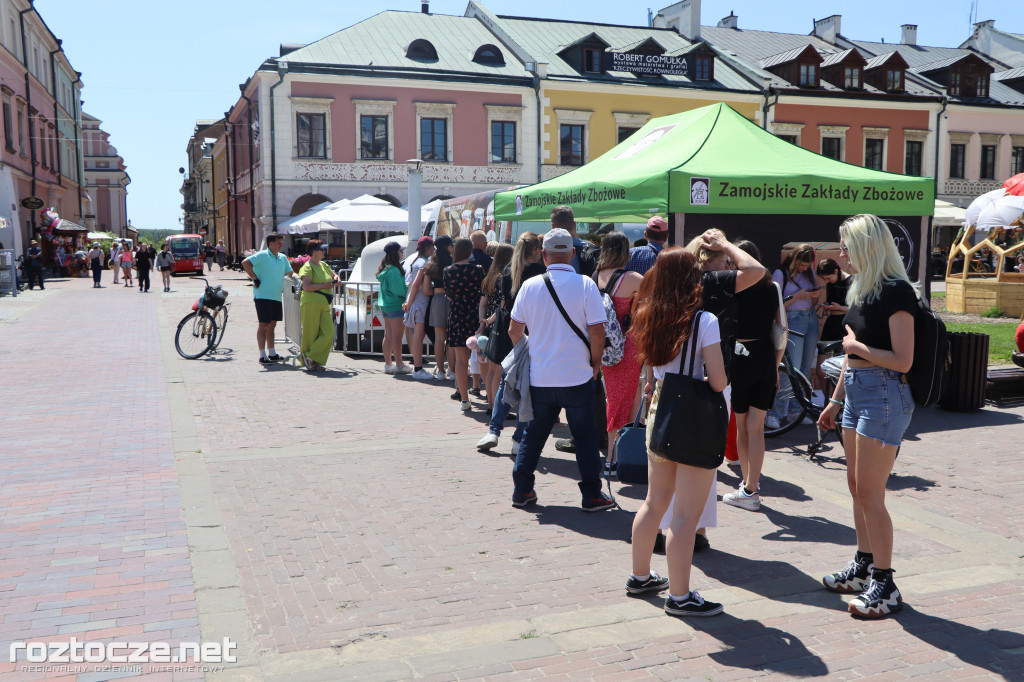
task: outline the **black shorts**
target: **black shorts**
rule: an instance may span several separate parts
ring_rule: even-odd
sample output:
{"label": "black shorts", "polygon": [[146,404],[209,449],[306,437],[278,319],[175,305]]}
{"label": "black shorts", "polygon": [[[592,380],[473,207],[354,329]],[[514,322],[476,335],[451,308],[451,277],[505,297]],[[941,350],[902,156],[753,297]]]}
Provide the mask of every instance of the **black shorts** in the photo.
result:
{"label": "black shorts", "polygon": [[258,298],[254,299],[258,321],[262,323],[274,322],[283,320],[283,307],[281,302],[267,299]]}
{"label": "black shorts", "polygon": [[742,343],[750,355],[734,354],[732,362],[731,384],[732,388],[731,399],[732,408],[735,413],[746,414],[751,406],[766,411],[771,409],[777,387],[777,367],[774,348],[770,340],[762,340]]}

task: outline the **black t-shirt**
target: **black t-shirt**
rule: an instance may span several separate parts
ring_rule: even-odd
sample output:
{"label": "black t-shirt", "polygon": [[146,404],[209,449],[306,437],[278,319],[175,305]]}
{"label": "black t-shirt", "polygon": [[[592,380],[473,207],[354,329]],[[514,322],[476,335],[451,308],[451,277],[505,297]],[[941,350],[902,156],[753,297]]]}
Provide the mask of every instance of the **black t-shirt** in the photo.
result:
{"label": "black t-shirt", "polygon": [[[821,335],[821,341],[833,341],[840,340],[845,337],[845,329],[843,325],[844,316],[840,314],[829,314],[825,320]],[[853,278],[848,276],[833,283],[826,284],[826,302],[847,306],[847,293]]]}
{"label": "black t-shirt", "polygon": [[473,249],[468,263],[479,266],[484,270],[485,276],[489,269],[492,261],[491,256],[488,256],[485,251],[478,249]]}
{"label": "black t-shirt", "polygon": [[[511,266],[506,266],[503,271],[500,283],[500,290],[505,306],[506,311],[511,312],[515,299],[512,290],[512,281]],[[522,281],[523,282],[532,277],[546,273],[546,268],[542,262],[527,264],[524,270]]]}
{"label": "black t-shirt", "polygon": [[[884,282],[880,296],[870,303],[852,304],[843,321],[843,325],[849,325],[859,341],[872,348],[891,351],[892,345],[888,319],[897,312],[906,311],[912,315],[916,314],[918,301],[916,293],[910,284],[902,280]],[[853,353],[847,356],[852,359],[863,359]]]}
{"label": "black t-shirt", "polygon": [[737,317],[736,330],[735,335],[737,339],[755,339],[766,340],[771,339],[771,326],[777,315],[779,297],[775,287],[770,281],[766,284],[759,284],[735,294]]}
{"label": "black t-shirt", "polygon": [[703,295],[703,309],[716,315],[718,319],[721,337],[722,352],[727,376],[730,372],[735,343],[738,315],[736,299],[737,270],[723,270],[706,272],[702,274]]}
{"label": "black t-shirt", "polygon": [[152,265],[152,255],[148,249],[141,249],[135,254],[136,265],[137,269],[151,269]]}
{"label": "black t-shirt", "polygon": [[204,250],[205,256],[207,258],[212,258],[216,257],[216,249],[212,246],[206,246]]}

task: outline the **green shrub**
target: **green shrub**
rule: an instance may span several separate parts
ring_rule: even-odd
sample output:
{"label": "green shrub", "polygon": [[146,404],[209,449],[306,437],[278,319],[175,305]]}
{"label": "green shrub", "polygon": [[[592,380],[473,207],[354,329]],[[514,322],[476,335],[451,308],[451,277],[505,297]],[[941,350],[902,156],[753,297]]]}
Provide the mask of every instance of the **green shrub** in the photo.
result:
{"label": "green shrub", "polygon": [[980,315],[981,317],[990,318],[996,318],[1004,316],[1004,311],[997,306],[995,306]]}

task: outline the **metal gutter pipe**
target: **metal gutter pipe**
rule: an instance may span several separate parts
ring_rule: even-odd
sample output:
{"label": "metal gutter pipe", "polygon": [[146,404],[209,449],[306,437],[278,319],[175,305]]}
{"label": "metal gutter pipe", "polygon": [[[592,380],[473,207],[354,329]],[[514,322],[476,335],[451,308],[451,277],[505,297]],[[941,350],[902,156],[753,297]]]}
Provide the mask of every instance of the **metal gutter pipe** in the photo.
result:
{"label": "metal gutter pipe", "polygon": [[[30,133],[34,127],[31,120],[32,101],[27,56],[27,47],[24,15],[34,10],[33,2],[30,0],[30,6],[26,9],[19,11],[20,28],[22,47],[22,62],[25,69],[24,79],[26,94],[28,125]],[[35,143],[30,134],[29,139],[31,175],[31,194],[35,197],[37,190]],[[36,211],[31,211],[31,225],[34,233],[36,226]]]}
{"label": "metal gutter pipe", "polygon": [[249,180],[250,185],[249,196],[250,231],[251,243],[251,247],[255,250],[256,244],[255,238],[256,234],[255,227],[254,174],[254,151],[252,131],[252,100],[244,94],[245,88],[249,81],[244,84],[240,85],[241,97],[247,102],[247,110],[246,110],[248,134]]}
{"label": "metal gutter pipe", "polygon": [[540,93],[541,85],[541,80],[539,74],[535,72],[533,79],[533,86],[535,94],[537,108],[536,117],[536,129],[538,134],[537,149],[537,181],[539,184],[542,180],[542,151],[543,145],[542,122],[542,102]]}
{"label": "metal gutter pipe", "polygon": [[79,216],[84,223],[83,207],[82,200],[82,189],[85,185],[84,171],[82,166],[81,151],[81,130],[78,122],[81,115],[79,98],[75,94],[75,85],[81,82],[81,73],[76,71],[76,79],[72,84],[72,92],[74,111],[72,112],[73,118],[73,126],[75,133],[76,173],[78,188],[78,204]]}
{"label": "metal gutter pipe", "polygon": [[[50,51],[51,89],[54,100],[53,111],[56,137],[50,144],[53,144],[59,141],[59,119],[56,88],[56,73],[54,55],[62,50],[62,41],[57,39],[58,49]],[[57,174],[57,182],[59,186],[63,186],[62,179],[62,164],[61,153],[56,154],[57,167],[51,169]]]}
{"label": "metal gutter pipe", "polygon": [[225,151],[226,179],[228,194],[228,199],[226,203],[226,223],[228,227],[227,232],[227,249],[228,253],[233,253],[232,248],[233,245],[232,234],[236,227],[233,223],[232,218],[232,202],[235,196],[233,191],[235,186],[235,176],[234,169],[235,165],[233,157],[234,152],[234,148],[232,144],[232,139],[234,132],[234,126],[230,120],[230,111],[225,112]]}
{"label": "metal gutter pipe", "polygon": [[279,81],[271,86],[269,90],[270,124],[271,166],[272,213],[273,227],[273,232],[277,233],[277,206],[276,183],[276,153],[275,120],[274,91],[278,86],[282,84],[288,69],[286,62],[277,62],[278,69]]}

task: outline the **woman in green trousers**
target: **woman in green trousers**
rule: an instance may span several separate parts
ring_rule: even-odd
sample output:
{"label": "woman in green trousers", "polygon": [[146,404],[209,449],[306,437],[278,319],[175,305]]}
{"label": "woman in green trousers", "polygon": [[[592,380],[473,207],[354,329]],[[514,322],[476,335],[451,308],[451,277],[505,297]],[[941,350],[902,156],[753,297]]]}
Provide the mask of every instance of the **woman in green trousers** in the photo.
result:
{"label": "woman in green trousers", "polygon": [[311,259],[301,267],[299,274],[302,284],[300,299],[301,327],[300,358],[308,371],[323,370],[334,341],[334,328],[332,316],[333,286],[340,280],[327,264],[322,262],[329,246],[315,239],[308,242],[306,250]]}

